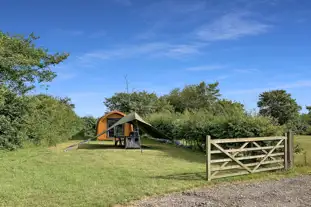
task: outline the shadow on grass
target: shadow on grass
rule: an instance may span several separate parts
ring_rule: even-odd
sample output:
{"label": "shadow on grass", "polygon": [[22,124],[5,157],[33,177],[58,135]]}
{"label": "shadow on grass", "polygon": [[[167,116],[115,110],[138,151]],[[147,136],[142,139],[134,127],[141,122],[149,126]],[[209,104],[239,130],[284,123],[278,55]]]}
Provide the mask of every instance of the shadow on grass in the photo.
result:
{"label": "shadow on grass", "polygon": [[[113,149],[130,150],[136,150],[134,149],[125,149],[125,147],[123,146],[119,146],[118,144],[118,146],[106,144],[80,144],[78,147],[78,149],[86,149],[90,150],[101,149]],[[142,147],[143,151],[145,149],[153,149],[152,147],[146,146],[143,145]]]}
{"label": "shadow on grass", "polygon": [[151,178],[154,178],[158,179],[175,180],[205,180],[206,178],[206,173],[204,172],[199,172],[197,173],[187,173],[177,174],[162,176],[156,176]]}
{"label": "shadow on grass", "polygon": [[[145,150],[156,150],[161,151],[165,153],[164,155],[162,154],[158,156],[165,156],[174,158],[188,161],[189,162],[193,162],[205,164],[205,156],[203,152],[196,151],[176,146],[172,144],[168,144],[162,143],[149,139],[142,139],[142,145],[143,143],[142,149]],[[124,146],[115,146],[112,141],[104,141],[106,142],[97,143],[99,142],[92,143],[88,143],[80,144],[78,148],[79,149],[86,149],[90,150],[103,149],[120,149],[125,150]],[[78,136],[76,138],[81,140],[85,140],[88,138],[82,138]],[[132,150],[130,149],[125,149],[128,150]]]}
{"label": "shadow on grass", "polygon": [[198,163],[205,164],[206,160],[205,157],[205,153],[187,148],[181,147],[182,146],[177,146],[172,144],[160,143],[153,140],[149,140],[151,141],[148,141],[148,145],[152,147],[153,149],[161,151],[165,153],[165,155],[160,155],[163,156],[171,157],[173,158],[187,161],[188,162],[194,162]]}

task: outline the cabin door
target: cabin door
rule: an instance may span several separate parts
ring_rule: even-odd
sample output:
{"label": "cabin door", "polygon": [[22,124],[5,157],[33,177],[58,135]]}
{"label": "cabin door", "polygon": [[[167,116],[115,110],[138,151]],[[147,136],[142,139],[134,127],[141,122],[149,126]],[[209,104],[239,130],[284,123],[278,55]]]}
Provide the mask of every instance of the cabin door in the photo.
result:
{"label": "cabin door", "polygon": [[[109,138],[113,138],[115,136],[124,136],[124,125],[120,125],[116,127],[111,129],[107,132],[107,137]],[[119,118],[108,118],[107,120],[107,124],[108,128],[112,126],[118,121],[121,119]]]}

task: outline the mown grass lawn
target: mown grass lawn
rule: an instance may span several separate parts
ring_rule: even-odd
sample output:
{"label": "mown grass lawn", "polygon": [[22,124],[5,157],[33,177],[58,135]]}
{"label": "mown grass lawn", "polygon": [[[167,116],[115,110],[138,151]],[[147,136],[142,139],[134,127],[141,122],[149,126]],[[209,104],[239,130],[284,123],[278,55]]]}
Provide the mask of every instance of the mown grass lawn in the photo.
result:
{"label": "mown grass lawn", "polygon": [[295,165],[300,166],[308,165],[311,166],[311,136],[296,136],[294,140],[296,145],[298,143],[303,150],[303,152],[299,154],[296,154],[295,159]]}
{"label": "mown grass lawn", "polygon": [[188,188],[204,184],[204,162],[204,155],[200,153],[196,153],[189,150],[177,148],[169,145],[161,144],[148,141],[147,145],[151,148],[145,149],[141,155],[140,150],[108,149],[82,149],[63,152],[62,149],[71,143],[60,144],[57,148],[43,149],[24,149],[13,152],[0,153],[0,206],[107,206],[118,203],[122,203],[145,196]]}
{"label": "mown grass lawn", "polygon": [[[37,148],[31,149],[24,149],[13,152],[0,152],[0,206],[109,206],[119,203],[123,203],[146,196],[165,193],[173,191],[177,191],[207,184],[204,179],[205,171],[205,156],[201,153],[164,144],[156,143],[150,140],[144,142],[149,148],[143,150],[142,154],[137,150],[128,150],[120,149],[102,148],[103,145],[91,145],[93,149],[85,149],[73,150],[66,152],[61,151],[73,141],[48,149]],[[299,137],[296,140],[311,149],[311,137]],[[283,176],[284,173],[264,173],[267,175],[276,177]],[[249,178],[261,178],[262,174],[250,175]],[[308,172],[309,168],[303,168],[302,172]],[[235,178],[232,180],[237,180],[240,178]]]}

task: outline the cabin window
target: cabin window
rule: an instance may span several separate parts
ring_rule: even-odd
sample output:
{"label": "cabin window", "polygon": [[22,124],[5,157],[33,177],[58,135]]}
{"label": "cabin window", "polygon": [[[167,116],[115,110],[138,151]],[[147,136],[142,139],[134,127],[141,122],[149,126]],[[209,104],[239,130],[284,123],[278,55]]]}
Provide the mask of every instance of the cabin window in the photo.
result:
{"label": "cabin window", "polygon": [[[110,129],[107,134],[109,139],[110,138],[111,138],[115,136],[124,136],[124,125],[119,125],[114,128]],[[108,118],[107,121],[108,128],[112,126],[118,121],[121,119],[119,118]]]}

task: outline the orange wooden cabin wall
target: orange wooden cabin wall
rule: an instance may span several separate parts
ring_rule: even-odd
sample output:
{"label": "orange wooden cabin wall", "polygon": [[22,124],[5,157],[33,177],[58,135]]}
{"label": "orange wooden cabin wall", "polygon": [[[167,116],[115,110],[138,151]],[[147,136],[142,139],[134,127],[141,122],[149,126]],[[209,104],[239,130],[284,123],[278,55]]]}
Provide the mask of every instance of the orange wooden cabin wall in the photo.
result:
{"label": "orange wooden cabin wall", "polygon": [[[116,112],[111,112],[104,116],[100,118],[97,124],[97,134],[99,134],[106,130],[107,130],[107,119],[110,118],[121,118],[125,116],[126,115],[120,112],[114,111]],[[133,126],[130,124],[126,123],[124,127],[124,136],[129,136],[130,132],[134,131],[133,130]],[[110,140],[113,138],[111,137],[107,137],[107,133],[106,133],[96,138],[99,140]]]}

